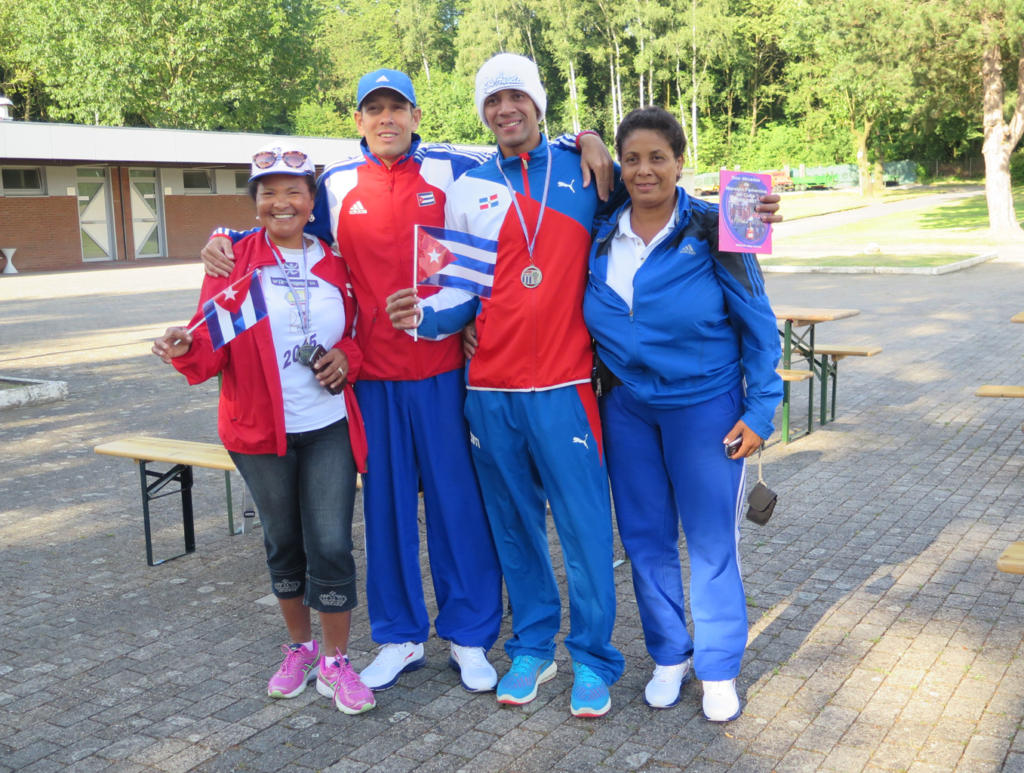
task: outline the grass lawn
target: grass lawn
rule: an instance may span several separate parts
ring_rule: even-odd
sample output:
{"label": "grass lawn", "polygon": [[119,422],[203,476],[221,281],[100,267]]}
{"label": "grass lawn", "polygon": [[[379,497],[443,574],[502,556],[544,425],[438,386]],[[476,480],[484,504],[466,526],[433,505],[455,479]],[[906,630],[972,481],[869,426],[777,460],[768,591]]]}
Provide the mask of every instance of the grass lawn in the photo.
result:
{"label": "grass lawn", "polygon": [[799,265],[857,267],[926,267],[941,266],[975,257],[978,253],[962,254],[947,253],[943,254],[922,254],[900,255],[880,253],[879,254],[824,256],[809,258],[779,257],[761,257],[758,262],[763,265]]}
{"label": "grass lawn", "polygon": [[952,192],[964,188],[964,183],[938,183],[926,186],[917,186],[906,188],[885,188],[877,198],[863,198],[856,189],[848,189],[817,191],[798,191],[781,193],[785,219],[789,221],[825,214],[860,208],[879,203],[889,203],[937,193]]}
{"label": "grass lawn", "polygon": [[[899,190],[887,189],[879,199],[865,200],[853,191],[783,193],[783,213],[788,221],[801,221],[791,234],[782,227],[774,242],[779,258],[765,257],[766,264],[792,264],[882,266],[930,266],[947,264],[996,250],[1002,243],[989,234],[987,211],[984,193],[980,191],[965,197],[914,208],[912,199],[927,195],[964,191],[963,185],[945,184]],[[894,207],[883,207],[872,216],[851,219],[847,224],[823,220],[821,229],[813,229],[813,216],[880,204]],[[1014,188],[1014,199],[1018,213],[1024,212],[1024,185]]]}

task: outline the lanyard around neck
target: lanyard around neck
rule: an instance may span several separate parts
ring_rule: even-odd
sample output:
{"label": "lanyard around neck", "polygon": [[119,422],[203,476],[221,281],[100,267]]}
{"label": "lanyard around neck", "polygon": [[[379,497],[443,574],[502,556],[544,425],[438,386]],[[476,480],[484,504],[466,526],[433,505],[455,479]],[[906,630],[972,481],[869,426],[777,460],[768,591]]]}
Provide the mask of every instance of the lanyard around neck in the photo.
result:
{"label": "lanyard around neck", "polygon": [[295,298],[296,308],[299,314],[300,324],[304,336],[308,336],[310,327],[310,314],[309,289],[307,279],[308,273],[306,239],[302,236],[302,269],[299,277],[303,284],[303,292],[300,293],[290,278],[278,245],[269,240],[269,236],[265,231],[264,235],[286,282]]}
{"label": "lanyard around neck", "polygon": [[[500,153],[495,156],[496,164],[503,178],[518,216],[526,242],[530,263],[534,263],[534,250],[537,238],[539,234],[547,203],[552,163],[552,156],[550,145],[546,145],[547,161],[544,186],[537,223],[531,239],[527,226],[524,215],[517,199],[515,191],[502,166],[502,157]],[[525,188],[528,169],[523,171]]]}

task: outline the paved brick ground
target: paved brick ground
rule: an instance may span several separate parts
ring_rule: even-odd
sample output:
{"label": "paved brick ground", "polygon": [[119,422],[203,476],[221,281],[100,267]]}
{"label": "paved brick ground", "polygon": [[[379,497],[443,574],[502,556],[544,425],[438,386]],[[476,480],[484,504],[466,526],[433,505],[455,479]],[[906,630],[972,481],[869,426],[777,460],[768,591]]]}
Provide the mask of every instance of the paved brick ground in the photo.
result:
{"label": "paved brick ground", "polygon": [[[689,684],[678,708],[654,712],[641,699],[651,665],[644,648],[626,563],[617,570],[619,612],[614,641],[627,656],[627,672],[613,690],[613,710],[604,720],[578,720],[569,715],[570,668],[561,650],[558,675],[527,708],[498,707],[491,695],[469,695],[448,668],[445,644],[433,637],[427,644],[429,665],[378,696],[378,709],[358,718],[341,715],[312,690],[289,702],[265,698],[265,681],[276,665],[284,632],[269,594],[259,536],[227,536],[220,474],[197,472],[197,553],[152,569],[144,563],[137,473],[130,462],[92,454],[92,445],[133,431],[215,440],[213,386],[186,388],[182,379],[151,357],[145,340],[189,315],[200,276],[192,264],[0,278],[0,374],[68,381],[70,400],[0,413],[0,580],[7,589],[0,616],[0,771],[112,771],[699,770],[717,771],[1024,770],[1023,579],[995,571],[997,554],[1022,534],[1021,402],[973,397],[980,383],[1021,383],[1022,327],[1008,321],[1021,308],[1022,263],[995,262],[946,276],[769,275],[768,290],[776,303],[858,307],[862,315],[820,328],[819,340],[881,343],[882,356],[841,364],[838,421],[785,447],[775,442],[765,453],[765,474],[782,499],[769,526],[744,525],[742,550],[751,622],[750,646],[740,679],[745,715],[724,727],[702,720],[699,685]],[[374,655],[363,607],[356,611],[351,655],[361,667]],[[173,502],[162,500],[157,550],[176,548]],[[501,672],[508,661],[498,648],[491,654]]]}

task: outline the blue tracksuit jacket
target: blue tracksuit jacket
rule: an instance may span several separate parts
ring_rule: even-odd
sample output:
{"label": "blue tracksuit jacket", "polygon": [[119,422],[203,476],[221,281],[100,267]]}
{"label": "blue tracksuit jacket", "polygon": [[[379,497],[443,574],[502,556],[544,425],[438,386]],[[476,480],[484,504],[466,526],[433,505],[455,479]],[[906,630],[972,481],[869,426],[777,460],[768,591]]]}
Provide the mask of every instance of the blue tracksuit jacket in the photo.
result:
{"label": "blue tracksuit jacket", "polygon": [[652,252],[635,275],[633,309],[607,285],[608,251],[622,208],[595,223],[596,234],[590,251],[590,274],[584,300],[584,317],[603,361],[639,402],[661,407],[684,406],[703,402],[735,388],[742,377],[745,382],[743,422],[764,439],[772,433],[774,412],[782,397],[782,382],[775,370],[782,355],[774,315],[768,300],[760,268],[754,255],[718,251],[717,206],[692,198],[678,188],[676,228]]}

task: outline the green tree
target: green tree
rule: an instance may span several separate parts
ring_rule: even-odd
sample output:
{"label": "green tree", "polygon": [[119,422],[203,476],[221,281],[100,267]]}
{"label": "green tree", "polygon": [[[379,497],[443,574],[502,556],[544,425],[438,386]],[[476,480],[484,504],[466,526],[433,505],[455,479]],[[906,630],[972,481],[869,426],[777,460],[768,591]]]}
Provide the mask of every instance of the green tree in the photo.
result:
{"label": "green tree", "polygon": [[22,52],[39,66],[39,75],[52,102],[49,112],[55,118],[77,122],[242,130],[287,130],[289,114],[312,85],[311,73],[315,55],[306,34],[312,26],[314,5],[293,0],[223,0],[215,3],[198,0],[81,0],[71,4],[56,0],[24,0],[22,6],[30,23],[21,25]]}
{"label": "green tree", "polygon": [[419,132],[431,141],[456,143],[489,144],[493,142],[493,137],[480,120],[474,104],[474,83],[466,77],[446,70],[435,70],[428,83],[424,73],[415,82],[417,97],[423,115]]}
{"label": "green tree", "polygon": [[23,45],[22,36],[24,28],[40,21],[30,18],[31,9],[23,7],[19,0],[0,0],[0,92],[11,98],[15,105],[13,114],[27,120],[47,116],[47,100],[37,65],[27,54]]}
{"label": "green tree", "polygon": [[1015,213],[1011,188],[1010,159],[1024,132],[1024,0],[932,0],[920,16],[920,47],[915,53],[919,86],[927,90],[928,98],[925,108],[935,122],[946,115],[967,118],[970,125],[981,128],[985,175],[985,186],[990,228],[996,236],[1019,239],[1024,233]]}
{"label": "green tree", "polygon": [[792,5],[785,41],[794,57],[787,70],[794,93],[788,103],[790,110],[808,121],[817,113],[842,122],[848,127],[860,174],[861,193],[872,196],[878,188],[872,174],[872,164],[881,166],[881,154],[875,145],[873,131],[880,120],[903,109],[912,96],[912,78],[906,59],[898,55],[906,47],[902,23],[914,5],[892,0],[798,0]]}

